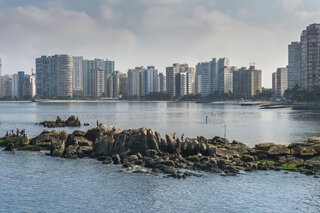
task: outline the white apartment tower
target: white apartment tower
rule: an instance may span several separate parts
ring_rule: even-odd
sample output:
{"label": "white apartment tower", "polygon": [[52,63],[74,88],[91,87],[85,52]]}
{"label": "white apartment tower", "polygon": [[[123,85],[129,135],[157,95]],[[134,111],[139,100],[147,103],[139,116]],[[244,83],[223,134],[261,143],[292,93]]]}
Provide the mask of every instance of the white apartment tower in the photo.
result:
{"label": "white apartment tower", "polygon": [[286,68],[278,68],[277,71],[277,78],[276,82],[277,84],[276,96],[279,97],[279,98],[284,96],[284,92],[288,89],[288,69]]}

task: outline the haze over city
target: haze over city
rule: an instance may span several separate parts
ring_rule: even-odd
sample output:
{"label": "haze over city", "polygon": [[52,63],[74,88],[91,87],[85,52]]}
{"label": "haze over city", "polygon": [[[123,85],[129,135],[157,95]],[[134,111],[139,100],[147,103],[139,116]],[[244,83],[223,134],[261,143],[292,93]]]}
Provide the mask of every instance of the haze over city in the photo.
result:
{"label": "haze over city", "polygon": [[195,66],[198,62],[210,60],[214,57],[229,57],[231,65],[242,66],[248,66],[250,62],[255,62],[257,68],[262,70],[263,87],[271,87],[271,73],[276,71],[277,67],[285,67],[288,63],[287,58],[288,44],[299,39],[301,31],[308,25],[319,21],[320,13],[320,2],[312,0],[272,0],[268,1],[232,0],[228,1],[216,0],[207,1],[201,0],[139,0],[135,1],[127,0],[111,0],[81,1],[77,0],[61,1],[36,1],[0,0],[0,19],[2,30],[0,37],[0,55],[3,64],[2,73],[12,74],[20,70],[28,72],[35,67],[35,58],[44,55],[62,54],[81,55],[87,58],[107,58],[115,61],[115,69],[125,73],[130,68],[143,65],[155,65],[159,71],[165,73],[165,67],[170,66],[174,63],[187,63],[191,66]]}

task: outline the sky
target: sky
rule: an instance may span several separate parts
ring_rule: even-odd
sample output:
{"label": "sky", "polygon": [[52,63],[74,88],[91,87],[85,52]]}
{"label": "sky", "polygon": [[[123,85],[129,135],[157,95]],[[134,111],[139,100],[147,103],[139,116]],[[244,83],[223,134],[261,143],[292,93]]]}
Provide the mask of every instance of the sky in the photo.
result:
{"label": "sky", "polygon": [[257,69],[262,69],[262,81],[264,87],[271,87],[272,83],[271,75],[277,68],[286,66],[288,59],[288,43],[299,40],[301,32],[310,24],[320,22],[320,0],[314,0],[89,0],[0,0],[0,56],[2,60],[2,74],[13,74],[20,70],[30,73],[35,67],[35,59],[42,55],[69,54],[75,56],[83,56],[87,59],[100,58],[115,60],[116,70],[124,72],[133,67],[155,65],[160,72],[165,72],[165,67],[170,66],[174,63],[187,63],[191,66],[195,66],[199,62],[209,61],[213,58],[228,57],[232,66],[240,67],[255,63]]}

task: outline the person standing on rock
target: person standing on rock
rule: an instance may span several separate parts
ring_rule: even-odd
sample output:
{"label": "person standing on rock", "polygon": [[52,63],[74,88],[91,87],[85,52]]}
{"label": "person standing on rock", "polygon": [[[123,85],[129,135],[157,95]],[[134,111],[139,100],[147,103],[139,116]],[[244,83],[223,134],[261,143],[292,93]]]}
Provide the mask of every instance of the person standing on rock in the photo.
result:
{"label": "person standing on rock", "polygon": [[97,119],[96,124],[97,122],[97,128],[99,125],[99,121]]}
{"label": "person standing on rock", "polygon": [[185,141],[184,140],[184,134],[182,134],[181,137],[181,142]]}
{"label": "person standing on rock", "polygon": [[174,142],[176,139],[176,133],[174,133],[173,136]]}

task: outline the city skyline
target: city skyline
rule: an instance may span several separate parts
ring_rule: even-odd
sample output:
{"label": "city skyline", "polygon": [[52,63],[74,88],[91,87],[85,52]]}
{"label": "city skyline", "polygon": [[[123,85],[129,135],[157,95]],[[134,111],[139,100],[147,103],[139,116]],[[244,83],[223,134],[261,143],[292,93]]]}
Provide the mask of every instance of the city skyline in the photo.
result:
{"label": "city skyline", "polygon": [[[33,59],[41,55],[52,55],[58,53],[73,55],[81,55],[87,58],[110,58],[116,62],[116,70],[126,72],[129,68],[143,65],[155,65],[161,73],[165,73],[165,68],[174,63],[187,63],[194,68],[198,62],[206,61],[216,58],[228,57],[232,63],[240,66],[248,66],[250,62],[255,62],[263,72],[263,86],[271,88],[271,73],[279,67],[287,66],[287,45],[292,41],[299,40],[301,31],[309,24],[317,22],[320,14],[320,2],[309,0],[272,0],[263,5],[258,2],[232,0],[227,3],[221,0],[207,1],[198,0],[194,1],[183,1],[179,0],[165,1],[152,0],[148,1],[143,0],[131,1],[126,0],[98,1],[91,3],[80,1],[33,1],[24,2],[13,0],[9,1],[3,0],[0,4],[0,20],[3,24],[3,33],[0,37],[0,55],[3,65],[2,73],[12,74],[20,70],[28,71],[35,67]],[[272,18],[268,17],[272,13]]]}

